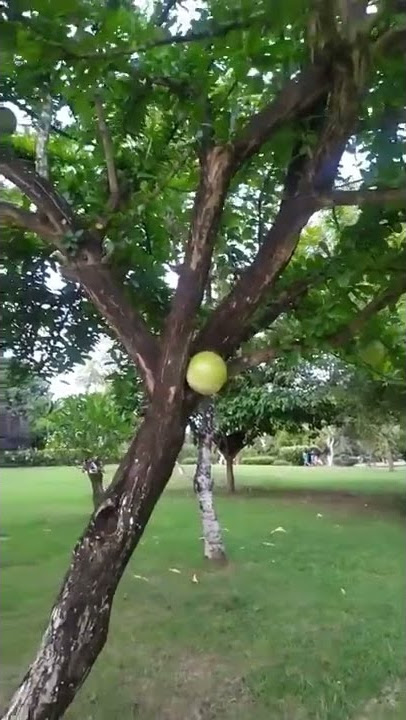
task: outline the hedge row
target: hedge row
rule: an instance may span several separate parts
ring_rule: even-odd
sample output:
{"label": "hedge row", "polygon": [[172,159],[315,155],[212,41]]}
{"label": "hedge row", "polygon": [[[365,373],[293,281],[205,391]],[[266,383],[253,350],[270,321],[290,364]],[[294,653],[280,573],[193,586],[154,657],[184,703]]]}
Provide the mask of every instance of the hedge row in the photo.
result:
{"label": "hedge row", "polygon": [[[84,457],[75,450],[60,452],[47,450],[27,449],[28,450],[0,451],[0,467],[20,467],[80,465],[83,461]],[[303,465],[301,445],[281,448],[278,456],[272,455],[264,455],[242,456],[240,461],[241,465],[269,465]],[[334,458],[335,465],[342,466],[352,466],[358,461],[357,457],[341,453]],[[115,464],[121,460],[120,452],[108,458],[103,458],[103,462]],[[196,458],[188,456],[180,459],[182,465],[196,465]]]}
{"label": "hedge row", "polygon": [[[75,450],[57,451],[30,449],[25,450],[5,451],[0,451],[0,467],[23,467],[80,465],[84,459],[82,454]],[[117,454],[118,455],[107,458],[103,458],[104,463],[118,463],[121,455]]]}

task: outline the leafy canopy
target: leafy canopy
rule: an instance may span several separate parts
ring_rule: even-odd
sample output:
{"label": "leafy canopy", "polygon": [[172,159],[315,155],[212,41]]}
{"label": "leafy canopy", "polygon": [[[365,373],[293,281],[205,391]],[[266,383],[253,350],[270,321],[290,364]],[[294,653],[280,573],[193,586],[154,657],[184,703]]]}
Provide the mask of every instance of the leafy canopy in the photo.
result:
{"label": "leafy canopy", "polygon": [[[305,201],[316,191],[324,196],[315,209],[337,204],[362,204],[366,196],[349,196],[359,188],[395,190],[405,179],[399,110],[403,107],[403,66],[401,53],[396,52],[404,21],[402,14],[393,14],[393,3],[381,2],[358,24],[341,9],[334,17],[303,0],[230,4],[224,0],[211,0],[185,12],[177,3],[158,3],[151,13],[128,2],[58,1],[57,7],[43,0],[18,0],[3,12],[1,99],[22,109],[33,119],[29,132],[2,139],[4,152],[32,162],[38,155],[38,138],[44,130],[44,107],[49,104],[47,151],[50,178],[62,201],[74,209],[77,221],[67,222],[63,236],[55,239],[39,218],[9,223],[4,233],[7,257],[5,280],[7,299],[4,309],[5,341],[17,357],[50,372],[64,369],[86,354],[102,330],[124,339],[97,295],[96,306],[103,316],[100,320],[76,283],[95,301],[94,283],[76,261],[85,246],[90,250],[100,243],[106,293],[110,293],[111,273],[124,291],[125,299],[155,334],[161,331],[175,293],[167,271],[181,272],[190,240],[188,229],[196,216],[195,192],[211,146],[234,147],[236,156],[217,233],[215,263],[222,278],[222,291],[215,302],[240,283],[250,264],[266,245],[270,228],[277,222],[279,201],[300,191]],[[275,322],[275,316],[288,311],[290,319],[273,339],[282,349],[305,337],[308,344],[331,345],[331,338],[390,283],[399,286],[398,270],[404,257],[404,213],[398,202],[383,208],[370,202],[352,217],[339,212],[327,221],[336,225],[335,237],[313,225],[304,230],[292,261],[282,274],[258,279],[257,311],[250,320],[241,313],[243,327],[219,347],[226,356],[234,354],[239,344]],[[305,69],[324,65],[336,80],[310,104],[284,116],[289,98],[277,105],[280,94]],[[22,192],[4,185],[0,199],[29,211],[33,197]],[[281,120],[268,132],[269,116],[252,116],[268,106],[281,113]],[[52,273],[60,264],[62,250],[65,284],[55,290]],[[209,313],[194,303],[194,327],[204,327]],[[216,323],[202,337],[203,344],[220,343]],[[337,89],[346,71],[354,88]],[[372,325],[369,334],[377,336],[388,317]],[[337,166],[344,147],[351,156],[344,166]],[[360,86],[360,101],[356,109],[349,107]],[[334,185],[338,195],[325,199]],[[356,180],[348,180],[348,163]]]}
{"label": "leafy canopy", "polygon": [[102,459],[116,453],[118,447],[126,443],[132,434],[135,420],[119,408],[112,393],[107,391],[86,394],[69,396],[60,400],[48,417],[47,422],[48,438],[47,447],[56,451],[76,449],[83,455],[83,459],[96,456]]}

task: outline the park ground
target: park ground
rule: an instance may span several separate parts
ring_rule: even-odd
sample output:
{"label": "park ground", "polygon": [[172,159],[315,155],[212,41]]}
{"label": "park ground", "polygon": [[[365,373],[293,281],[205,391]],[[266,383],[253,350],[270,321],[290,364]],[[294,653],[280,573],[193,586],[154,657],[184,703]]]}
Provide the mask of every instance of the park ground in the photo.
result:
{"label": "park ground", "polygon": [[[177,472],[168,487],[127,570],[116,596],[108,644],[86,683],[66,715],[69,720],[359,720],[393,720],[405,717],[406,705],[401,690],[404,674],[405,622],[404,467],[391,474],[382,469],[364,468],[343,469],[239,466],[235,471],[239,493],[228,498],[220,484],[224,470],[217,467],[218,493],[217,504],[230,559],[227,568],[211,569],[202,558],[199,519],[190,481],[192,468],[186,468],[183,477]],[[74,468],[5,469],[1,473],[1,707],[19,681],[40,640],[52,602],[69,560],[70,551],[89,514],[91,499],[84,476]]]}

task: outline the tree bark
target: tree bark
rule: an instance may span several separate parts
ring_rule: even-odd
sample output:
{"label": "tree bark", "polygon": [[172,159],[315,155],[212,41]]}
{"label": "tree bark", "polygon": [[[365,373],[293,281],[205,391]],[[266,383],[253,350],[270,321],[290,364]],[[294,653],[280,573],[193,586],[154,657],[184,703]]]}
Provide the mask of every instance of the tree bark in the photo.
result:
{"label": "tree bark", "polygon": [[235,493],[235,487],[234,464],[234,458],[226,454],[226,470],[227,488],[230,493]]}
{"label": "tree bark", "polygon": [[87,528],[76,544],[68,571],[51,613],[49,622],[36,657],[11,701],[2,720],[56,720],[62,716],[87,676],[106,641],[113,598],[120,579],[130,558],[142,535],[152,511],[170,476],[183,442],[186,420],[179,410],[179,404],[169,402],[152,405],[140,430],[134,439],[99,507],[92,516]]}
{"label": "tree bark", "polygon": [[220,525],[214,507],[211,455],[213,440],[213,406],[209,405],[203,412],[203,418],[202,425],[199,430],[198,441],[198,457],[193,484],[198,501],[201,514],[204,546],[204,557],[211,561],[226,562],[226,554]]}
{"label": "tree bark", "polygon": [[326,455],[327,463],[328,467],[333,467],[334,463],[334,438],[332,437],[328,437],[326,441],[327,449],[327,457]]}

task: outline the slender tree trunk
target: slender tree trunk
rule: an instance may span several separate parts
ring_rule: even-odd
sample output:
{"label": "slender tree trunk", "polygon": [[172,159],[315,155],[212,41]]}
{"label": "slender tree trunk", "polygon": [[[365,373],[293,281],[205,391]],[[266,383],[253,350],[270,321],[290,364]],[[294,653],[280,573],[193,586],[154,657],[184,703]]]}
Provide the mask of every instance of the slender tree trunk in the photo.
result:
{"label": "slender tree trunk", "polygon": [[328,438],[326,442],[327,446],[327,465],[331,468],[334,464],[334,438]]}
{"label": "slender tree trunk", "polygon": [[394,472],[395,469],[394,464],[393,454],[390,445],[389,441],[386,441],[386,458],[388,465],[389,472]]}
{"label": "slender tree trunk", "polygon": [[211,455],[213,440],[213,407],[211,403],[203,412],[202,426],[199,430],[198,441],[198,456],[194,480],[194,489],[198,499],[201,514],[204,545],[204,556],[211,561],[226,562],[226,554],[221,531],[214,507]]}
{"label": "slender tree trunk", "polygon": [[226,454],[226,470],[227,488],[230,493],[235,493],[235,487],[234,464],[234,460],[232,456]]}
{"label": "slender tree trunk", "polygon": [[92,488],[92,492],[93,504],[95,511],[99,507],[104,493],[103,478],[103,472],[100,471],[96,473],[87,472]]}
{"label": "slender tree trunk", "polygon": [[48,180],[49,172],[47,148],[49,137],[52,114],[52,99],[48,94],[42,104],[41,110],[40,112],[36,137],[36,170],[38,174],[47,179]]}
{"label": "slender tree trunk", "polygon": [[178,407],[169,401],[152,406],[140,430],[131,445],[101,503],[75,547],[69,568],[54,606],[37,655],[12,699],[3,720],[56,720],[62,716],[87,676],[106,641],[113,598],[120,579],[130,558],[142,535],[152,511],[170,476],[183,441],[186,417],[182,417]]}

